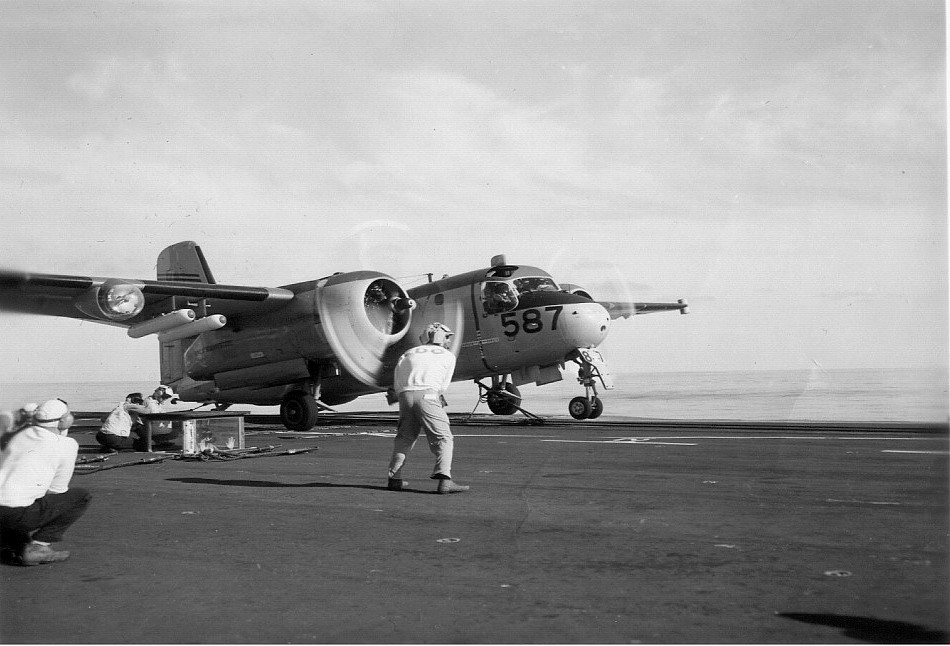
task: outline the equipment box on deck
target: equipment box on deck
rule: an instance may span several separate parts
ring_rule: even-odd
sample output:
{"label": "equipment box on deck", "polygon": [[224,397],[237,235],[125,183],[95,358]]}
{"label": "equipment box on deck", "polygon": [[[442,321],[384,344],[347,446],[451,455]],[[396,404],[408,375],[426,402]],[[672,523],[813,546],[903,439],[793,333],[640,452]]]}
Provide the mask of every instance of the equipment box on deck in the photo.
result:
{"label": "equipment box on deck", "polygon": [[246,412],[184,412],[180,413],[140,414],[153,450],[166,451],[182,451],[186,453],[199,453],[207,449],[219,450],[245,449],[244,430],[244,416]]}

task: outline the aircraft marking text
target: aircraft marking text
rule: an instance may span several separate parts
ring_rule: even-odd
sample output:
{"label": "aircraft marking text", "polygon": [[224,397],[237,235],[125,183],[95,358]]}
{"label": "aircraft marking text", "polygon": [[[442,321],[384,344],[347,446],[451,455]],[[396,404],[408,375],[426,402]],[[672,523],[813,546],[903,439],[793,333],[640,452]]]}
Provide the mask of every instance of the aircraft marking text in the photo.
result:
{"label": "aircraft marking text", "polygon": [[[517,316],[518,312],[507,312],[501,316],[502,323],[505,328],[505,335],[512,338],[518,335],[519,331],[523,331],[528,334],[541,332],[544,328],[544,324],[540,310],[533,308],[529,308],[521,312],[522,316],[521,324],[518,323]],[[545,312],[553,312],[551,319],[550,328],[552,331],[557,329],[558,318],[563,309],[563,306],[557,305],[543,308]]]}

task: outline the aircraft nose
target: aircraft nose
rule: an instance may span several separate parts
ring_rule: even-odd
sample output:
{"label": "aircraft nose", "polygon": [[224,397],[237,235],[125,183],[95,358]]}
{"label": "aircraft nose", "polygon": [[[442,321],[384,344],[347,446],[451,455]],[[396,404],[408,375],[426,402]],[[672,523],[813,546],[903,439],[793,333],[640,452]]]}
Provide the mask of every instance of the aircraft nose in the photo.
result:
{"label": "aircraft nose", "polygon": [[580,303],[565,306],[559,322],[559,330],[565,342],[572,347],[596,347],[606,338],[610,325],[610,316],[606,309],[598,303]]}

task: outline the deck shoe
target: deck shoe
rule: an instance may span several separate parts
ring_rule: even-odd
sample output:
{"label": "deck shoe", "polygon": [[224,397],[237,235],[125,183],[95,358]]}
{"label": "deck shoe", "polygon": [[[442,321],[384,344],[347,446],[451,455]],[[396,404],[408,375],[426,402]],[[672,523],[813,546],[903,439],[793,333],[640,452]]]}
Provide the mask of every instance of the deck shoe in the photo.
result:
{"label": "deck shoe", "polygon": [[50,546],[34,542],[31,542],[24,546],[20,559],[22,565],[27,566],[64,561],[69,557],[69,551],[59,551],[53,550]]}
{"label": "deck shoe", "polygon": [[400,491],[409,484],[408,481],[396,478],[389,478],[387,488],[392,491]]}
{"label": "deck shoe", "polygon": [[446,494],[464,492],[470,490],[469,486],[455,484],[451,479],[440,479],[439,482],[437,492],[440,494]]}
{"label": "deck shoe", "polygon": [[20,557],[20,553],[22,550],[17,549],[7,546],[0,548],[0,563],[11,565],[20,565],[21,562]]}

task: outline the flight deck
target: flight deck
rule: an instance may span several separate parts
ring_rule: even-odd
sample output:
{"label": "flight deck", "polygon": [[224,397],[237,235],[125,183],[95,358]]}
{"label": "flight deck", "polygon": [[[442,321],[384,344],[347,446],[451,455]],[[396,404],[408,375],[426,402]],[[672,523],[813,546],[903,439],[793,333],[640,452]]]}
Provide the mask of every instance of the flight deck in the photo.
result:
{"label": "flight deck", "polygon": [[[65,563],[27,568],[4,565],[0,638],[8,643],[946,643],[948,639],[948,433],[945,425],[700,422],[548,419],[542,424],[502,422],[497,416],[453,417],[456,480],[472,491],[440,497],[428,476],[433,462],[424,440],[417,443],[404,472],[408,491],[387,491],[386,472],[395,424],[394,415],[327,415],[310,433],[289,432],[265,416],[246,417],[246,445],[276,449],[251,459],[142,461],[156,454],[120,453],[103,464],[128,467],[78,473],[72,482],[93,492],[93,503],[61,545],[73,553]],[[94,428],[81,426],[70,433],[81,443],[81,460],[98,457]]]}

